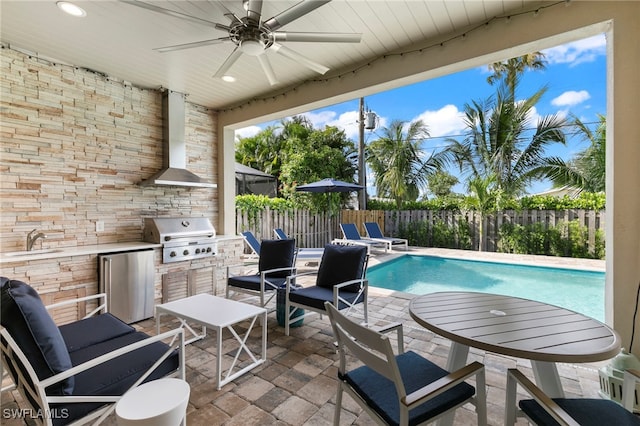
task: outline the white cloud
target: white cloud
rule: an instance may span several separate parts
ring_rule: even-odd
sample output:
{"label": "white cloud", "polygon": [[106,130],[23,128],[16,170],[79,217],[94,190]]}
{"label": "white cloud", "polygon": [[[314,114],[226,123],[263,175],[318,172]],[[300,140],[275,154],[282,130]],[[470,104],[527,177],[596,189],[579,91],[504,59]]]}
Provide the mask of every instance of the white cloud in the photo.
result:
{"label": "white cloud", "polygon": [[604,34],[595,36],[547,49],[542,51],[545,55],[546,59],[550,65],[561,63],[569,63],[571,67],[581,63],[594,61],[598,56],[602,56],[606,54],[606,39]]}
{"label": "white cloud", "polygon": [[263,130],[261,127],[257,126],[249,126],[247,127],[238,129],[235,131],[235,135],[236,139],[239,138],[243,138],[255,136],[255,135]]}
{"label": "white cloud", "polygon": [[428,126],[430,137],[436,137],[457,134],[465,128],[464,115],[455,105],[448,104],[436,111],[425,111],[411,121],[421,120]]}
{"label": "white cloud", "polygon": [[555,106],[573,106],[590,99],[590,95],[585,89],[580,91],[567,91],[563,93],[557,97],[551,100],[551,104]]}

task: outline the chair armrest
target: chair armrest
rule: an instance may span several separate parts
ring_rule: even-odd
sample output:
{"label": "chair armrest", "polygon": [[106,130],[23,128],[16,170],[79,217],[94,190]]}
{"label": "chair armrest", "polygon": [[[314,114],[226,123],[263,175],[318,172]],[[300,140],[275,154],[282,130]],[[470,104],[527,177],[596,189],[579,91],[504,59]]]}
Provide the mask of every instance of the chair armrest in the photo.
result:
{"label": "chair armrest", "polygon": [[[409,406],[421,404],[426,401],[437,396],[464,381],[469,377],[473,375],[484,375],[484,365],[476,361],[465,366],[409,394],[402,400],[403,404]],[[484,385],[484,376],[482,380],[477,380],[478,386],[479,387]]]}
{"label": "chair armrest", "polygon": [[622,403],[624,408],[633,413],[634,408],[635,394],[635,384],[640,381],[640,371],[636,370],[629,369],[624,371],[623,388],[622,393],[623,399]]}
{"label": "chair armrest", "polygon": [[[581,426],[574,419],[555,402],[522,373],[516,369],[508,369],[507,374],[507,390],[510,390],[510,385],[514,381],[522,386],[522,387],[535,401],[539,403],[541,407],[561,425],[566,426]],[[515,394],[512,400],[515,404]],[[512,388],[513,392],[515,392],[515,387]],[[505,407],[508,409],[514,407]]]}
{"label": "chair armrest", "polygon": [[292,271],[294,275],[297,267],[293,266],[292,267],[288,267],[278,268],[261,271],[261,276],[264,280],[264,277],[268,274],[276,272],[288,271]]}
{"label": "chair armrest", "polygon": [[287,277],[287,282],[288,282],[297,278],[307,276],[313,275],[317,275],[318,274],[318,270],[310,270],[310,271],[299,273],[294,274]]}
{"label": "chair armrest", "polygon": [[339,291],[344,287],[354,284],[362,284],[363,287],[368,285],[368,280],[364,279],[353,279],[355,280],[351,280],[334,285],[333,287]]}
{"label": "chair armrest", "polygon": [[[180,328],[165,332],[125,346],[92,359],[48,378],[40,382],[40,385],[43,389],[70,377],[92,368],[98,365],[121,356],[125,354],[171,337],[170,350],[150,369],[149,373],[166,358],[173,349],[176,339],[179,339],[180,354],[181,364],[184,357],[184,330]],[[139,381],[143,381],[149,374],[145,374]],[[56,402],[51,397],[49,402]]]}
{"label": "chair armrest", "polygon": [[397,332],[398,352],[401,355],[404,351],[404,343],[403,324],[399,322],[393,322],[387,325],[379,326],[371,326],[370,328],[375,331],[386,334],[395,331]]}
{"label": "chair armrest", "polygon": [[84,318],[88,318],[96,314],[101,311],[107,312],[107,302],[106,293],[98,293],[98,294],[86,296],[74,299],[70,299],[45,306],[46,309],[49,310],[55,309],[66,306],[96,299],[101,299],[97,308],[87,314]]}

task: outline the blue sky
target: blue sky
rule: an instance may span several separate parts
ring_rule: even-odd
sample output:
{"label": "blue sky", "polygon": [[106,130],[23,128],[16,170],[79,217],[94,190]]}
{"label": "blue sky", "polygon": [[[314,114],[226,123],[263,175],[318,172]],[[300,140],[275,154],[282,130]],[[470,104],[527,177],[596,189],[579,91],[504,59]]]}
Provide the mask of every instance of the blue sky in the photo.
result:
{"label": "blue sky", "polygon": [[[366,107],[378,116],[377,129],[365,132],[365,142],[375,141],[377,132],[395,119],[410,122],[421,118],[428,126],[430,137],[422,142],[422,149],[428,152],[443,146],[445,137],[461,135],[465,130],[462,113],[466,102],[485,99],[496,91],[486,81],[489,72],[486,67],[478,67],[461,72],[365,97]],[[531,122],[534,127],[538,117],[554,113],[564,116],[571,114],[578,116],[585,123],[598,122],[597,114],[606,114],[606,43],[604,34],[548,49],[543,51],[547,62],[545,71],[529,71],[524,76],[517,94],[524,99],[545,85],[549,88],[537,106]],[[311,111],[305,114],[317,129],[327,125],[335,126],[344,130],[347,136],[357,143],[358,137],[358,99]],[[547,154],[567,159],[587,147],[588,143],[577,138],[571,138],[566,147],[558,146]],[[274,122],[238,130],[236,134],[244,137],[253,135]],[[531,185],[528,192],[535,193],[549,189],[551,185],[547,182],[538,182]],[[371,186],[372,178],[367,176],[368,194],[375,197],[375,188]],[[462,184],[453,189],[459,192],[465,192]],[[458,170],[451,170],[454,175]]]}

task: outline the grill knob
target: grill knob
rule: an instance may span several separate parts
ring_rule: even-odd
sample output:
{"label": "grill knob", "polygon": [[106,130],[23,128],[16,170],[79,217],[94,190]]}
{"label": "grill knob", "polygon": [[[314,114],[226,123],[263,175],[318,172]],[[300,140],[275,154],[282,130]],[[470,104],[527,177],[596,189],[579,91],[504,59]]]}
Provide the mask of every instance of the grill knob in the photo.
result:
{"label": "grill knob", "polygon": [[198,248],[195,250],[196,255],[197,254],[199,254],[201,250]]}
{"label": "grill knob", "polygon": [[183,252],[184,257],[185,256],[189,255],[189,251],[185,249]]}
{"label": "grill knob", "polygon": [[213,250],[212,249],[211,247],[207,247],[206,252],[209,253]]}
{"label": "grill knob", "polygon": [[172,257],[176,257],[177,255],[178,254],[174,251],[170,252],[169,256]]}

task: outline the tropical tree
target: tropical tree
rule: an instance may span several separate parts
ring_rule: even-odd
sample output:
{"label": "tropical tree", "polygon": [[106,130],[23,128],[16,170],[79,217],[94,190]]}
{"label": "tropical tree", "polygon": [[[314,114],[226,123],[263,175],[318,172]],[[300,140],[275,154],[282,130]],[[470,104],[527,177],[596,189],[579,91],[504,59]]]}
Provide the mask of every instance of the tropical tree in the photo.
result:
{"label": "tropical tree", "polygon": [[484,240],[484,223],[487,215],[492,212],[496,211],[499,206],[501,197],[501,192],[497,185],[496,176],[492,174],[484,177],[476,176],[467,182],[467,187],[469,194],[466,201],[470,208],[474,209],[480,213],[480,217],[478,233],[480,236],[478,243],[478,251],[483,251],[482,241]]}
{"label": "tropical tree", "polygon": [[[355,144],[345,136],[344,131],[328,126],[323,129],[315,129],[310,121],[302,116],[296,116],[282,121],[276,126],[271,126],[251,137],[238,139],[235,155],[237,162],[274,175],[280,183],[279,192],[284,196],[309,207],[321,210],[326,208],[326,197],[294,193],[297,184],[310,182],[327,177],[353,182],[355,171]],[[336,197],[335,204],[344,204],[349,194]]]}
{"label": "tropical tree", "polygon": [[447,140],[450,154],[462,172],[466,174],[469,180],[494,175],[497,187],[506,197],[511,198],[524,194],[527,186],[530,182],[543,176],[545,172],[544,167],[552,160],[544,155],[547,147],[558,143],[565,144],[565,136],[563,130],[566,121],[557,115],[550,115],[539,118],[536,124],[531,122],[535,111],[535,106],[546,92],[545,86],[526,99],[516,102],[511,90],[518,87],[519,78],[515,76],[514,80],[503,81],[495,95],[484,101],[474,101],[470,104],[466,104],[464,110],[467,131],[463,141],[451,138]]}
{"label": "tropical tree", "polygon": [[489,69],[494,72],[487,78],[487,82],[492,85],[499,83],[504,83],[509,88],[509,92],[511,99],[515,99],[515,95],[518,77],[528,70],[542,70],[546,68],[546,62],[544,58],[544,54],[540,52],[533,52],[522,56],[511,58],[506,61],[498,62],[489,65]]}
{"label": "tropical tree", "polygon": [[431,193],[437,197],[444,197],[452,195],[452,187],[459,183],[459,179],[455,176],[446,171],[442,170],[438,170],[432,174],[427,177],[427,185],[430,193]]}
{"label": "tropical tree", "polygon": [[604,115],[598,114],[599,122],[595,130],[591,130],[585,123],[576,116],[572,116],[573,123],[577,129],[577,135],[590,143],[589,147],[578,153],[569,161],[565,163],[562,159],[557,158],[545,168],[547,177],[553,182],[554,187],[567,187],[575,189],[579,192],[604,192],[606,184],[606,119]]}
{"label": "tropical tree", "polygon": [[395,201],[397,208],[401,208],[403,202],[416,200],[420,194],[420,190],[426,187],[428,175],[432,174],[442,166],[444,158],[441,153],[433,153],[425,159],[421,150],[421,145],[424,138],[428,137],[428,127],[420,120],[409,123],[399,120],[393,120],[389,127],[381,129],[382,137],[370,143],[367,149],[367,162],[371,168],[379,196],[391,198]]}

